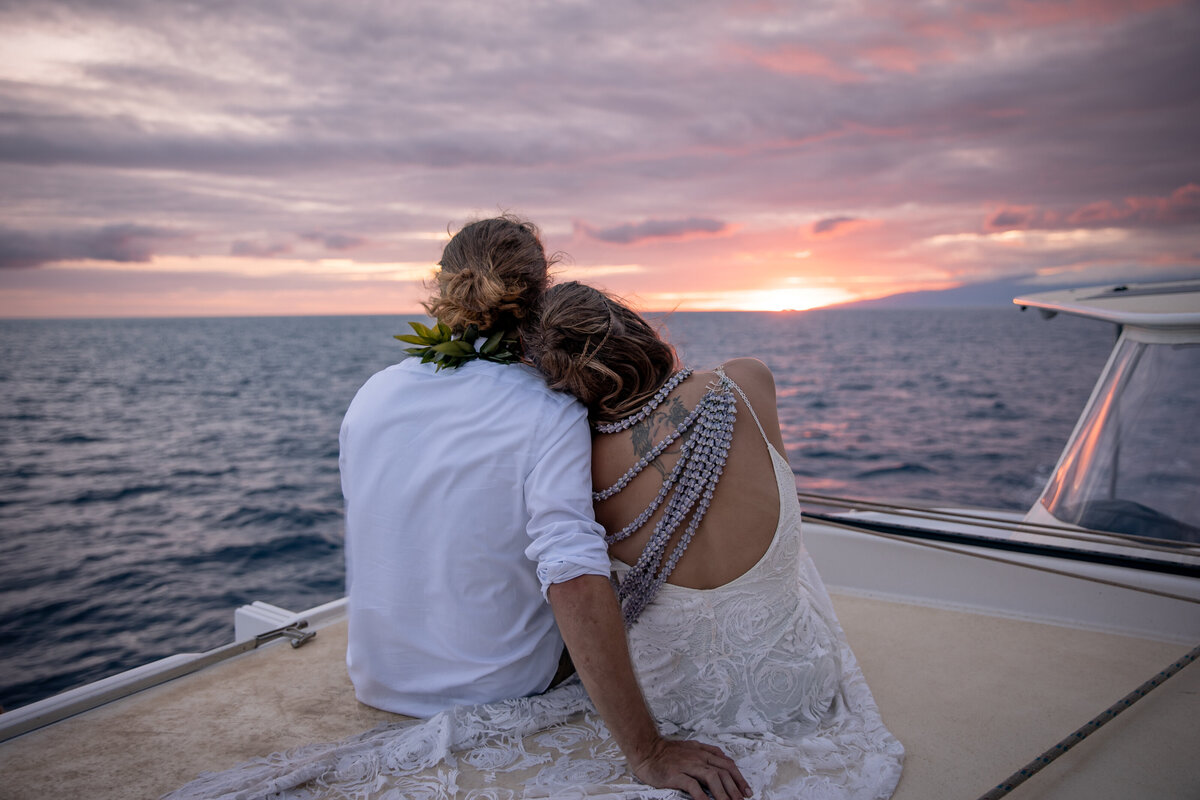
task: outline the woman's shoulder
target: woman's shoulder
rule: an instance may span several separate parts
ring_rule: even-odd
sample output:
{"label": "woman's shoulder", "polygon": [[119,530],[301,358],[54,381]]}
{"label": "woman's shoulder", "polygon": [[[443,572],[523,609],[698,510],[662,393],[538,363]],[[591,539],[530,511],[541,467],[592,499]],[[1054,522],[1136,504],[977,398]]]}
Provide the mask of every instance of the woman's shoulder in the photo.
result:
{"label": "woman's shoulder", "polygon": [[769,393],[773,399],[775,387],[773,374],[767,365],[759,359],[752,357],[740,357],[729,360],[722,365],[724,372],[737,383],[749,394],[758,394]]}
{"label": "woman's shoulder", "polygon": [[725,372],[744,392],[767,438],[779,453],[786,454],[779,423],[775,383],[772,372],[767,365],[757,358],[745,357],[731,360],[722,365]]}

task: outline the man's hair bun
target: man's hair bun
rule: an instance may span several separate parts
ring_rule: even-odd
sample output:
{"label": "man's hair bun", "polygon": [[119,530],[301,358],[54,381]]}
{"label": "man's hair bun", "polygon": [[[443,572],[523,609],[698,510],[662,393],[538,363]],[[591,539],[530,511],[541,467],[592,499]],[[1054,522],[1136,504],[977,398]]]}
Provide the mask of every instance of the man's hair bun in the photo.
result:
{"label": "man's hair bun", "polygon": [[549,283],[549,265],[536,225],[508,214],[499,217],[471,222],[459,231],[444,248],[437,277],[437,293],[424,304],[427,312],[459,333],[473,324],[481,331],[518,325],[529,317],[538,306]]}

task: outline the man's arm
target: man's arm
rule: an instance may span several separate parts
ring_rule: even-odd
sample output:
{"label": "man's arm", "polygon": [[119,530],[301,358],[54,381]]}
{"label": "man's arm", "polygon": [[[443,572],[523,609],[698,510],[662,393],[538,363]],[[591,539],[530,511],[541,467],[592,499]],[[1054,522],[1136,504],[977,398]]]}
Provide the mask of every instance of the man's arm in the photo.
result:
{"label": "man's arm", "polygon": [[672,788],[684,790],[695,800],[705,800],[705,788],[718,800],[736,800],[751,796],[751,790],[735,764],[719,748],[693,741],[673,741],[662,738],[647,708],[631,664],[625,630],[616,596],[608,579],[598,575],[584,575],[549,586],[547,594],[565,643],[588,694],[639,779],[656,788]]}

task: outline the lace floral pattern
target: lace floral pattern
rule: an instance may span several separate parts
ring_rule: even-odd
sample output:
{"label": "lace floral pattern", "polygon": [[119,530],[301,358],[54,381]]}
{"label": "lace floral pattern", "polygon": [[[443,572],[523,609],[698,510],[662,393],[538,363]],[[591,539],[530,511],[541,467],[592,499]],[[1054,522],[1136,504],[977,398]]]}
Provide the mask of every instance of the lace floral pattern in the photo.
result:
{"label": "lace floral pattern", "polygon": [[[904,748],[886,729],[800,535],[800,512],[785,459],[771,450],[782,504],[775,540],[758,564],[733,582],[714,590],[693,590],[667,584],[629,632],[632,657],[650,707],[665,734],[683,735],[718,745],[734,758],[759,799],[802,798],[809,800],[872,800],[890,797],[900,776]],[[389,724],[341,742],[314,745],[252,761],[228,772],[207,774],[168,796],[171,800],[257,798],[396,800],[511,800],[548,797],[635,800],[682,797],[677,791],[652,789],[637,782],[579,683],[574,679],[542,695],[445,711],[427,720]],[[617,572],[629,567],[615,562]]]}

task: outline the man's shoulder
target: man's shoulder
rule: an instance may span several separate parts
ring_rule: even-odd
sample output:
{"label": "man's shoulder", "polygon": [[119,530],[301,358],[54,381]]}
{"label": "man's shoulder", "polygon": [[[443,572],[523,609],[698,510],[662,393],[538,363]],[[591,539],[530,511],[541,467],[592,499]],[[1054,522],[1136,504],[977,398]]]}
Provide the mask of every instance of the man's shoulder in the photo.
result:
{"label": "man's shoulder", "polygon": [[541,373],[531,366],[524,364],[502,364],[480,360],[468,362],[455,370],[445,370],[436,374],[458,380],[465,384],[474,384],[477,390],[488,394],[493,388],[510,387],[519,390],[521,402],[531,402],[561,407],[582,406],[572,395],[550,388]]}
{"label": "man's shoulder", "polygon": [[416,363],[416,359],[408,359],[391,365],[372,374],[360,387],[356,394],[360,396],[371,393],[373,391],[379,391],[392,384],[409,380],[413,374],[410,362]]}
{"label": "man's shoulder", "polygon": [[577,398],[567,393],[549,387],[543,375],[533,367],[526,364],[504,365],[488,364],[489,367],[500,368],[492,373],[505,380],[511,380],[519,384],[528,386],[530,390],[542,396],[549,402],[565,406],[578,404]]}
{"label": "man's shoulder", "polygon": [[541,373],[526,364],[501,364],[479,360],[469,362],[454,369],[437,370],[434,363],[421,364],[418,358],[409,358],[383,369],[371,376],[359,390],[359,394],[414,390],[423,385],[448,390],[461,397],[475,395],[481,405],[506,397],[509,401],[530,406],[530,411],[571,410],[585,414],[583,407],[573,395],[549,388]]}

